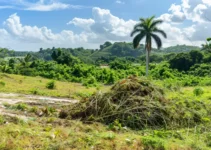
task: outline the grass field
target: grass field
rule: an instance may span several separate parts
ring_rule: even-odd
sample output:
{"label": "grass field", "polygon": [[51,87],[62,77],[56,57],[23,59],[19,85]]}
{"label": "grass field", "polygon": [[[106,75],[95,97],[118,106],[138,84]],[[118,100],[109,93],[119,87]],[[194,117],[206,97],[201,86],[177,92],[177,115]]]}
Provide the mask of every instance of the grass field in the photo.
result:
{"label": "grass field", "polygon": [[[78,83],[63,82],[59,81],[55,81],[56,87],[55,89],[50,89],[46,88],[46,84],[52,80],[41,78],[43,77],[32,77],[17,75],[4,74],[0,73],[0,92],[11,93],[31,94],[43,95],[44,96],[63,97],[78,99],[88,96],[97,91],[97,88],[87,88]],[[110,88],[108,87],[103,87],[103,86],[98,88],[98,90],[107,90]]]}
{"label": "grass field", "polygon": [[[137,131],[128,129],[127,127],[122,127],[117,121],[112,125],[105,125],[95,122],[88,124],[86,124],[78,120],[60,119],[59,117],[59,111],[63,109],[63,103],[53,105],[49,104],[45,105],[40,102],[37,104],[24,103],[10,104],[4,104],[4,112],[15,114],[17,116],[0,115],[0,131],[1,135],[0,142],[0,150],[20,150],[24,149],[31,150],[35,149],[46,150],[83,150],[88,149],[101,150],[105,149],[106,150],[207,150],[211,149],[211,127],[209,123],[202,125],[197,125],[191,128],[154,129],[149,128]],[[50,80],[39,77],[28,77],[16,75],[0,74],[0,92],[11,93],[33,94],[57,97],[64,97],[78,99],[88,96],[99,89],[93,88],[86,88],[80,84],[56,81],[56,89],[51,90],[45,87]],[[198,87],[179,87],[181,88],[175,91],[171,90],[166,90],[166,97],[169,99],[173,99],[177,98],[204,101],[210,101],[211,97],[211,87],[201,87],[203,90],[203,94],[196,96],[193,91]],[[102,86],[99,90],[106,91],[110,88]],[[18,116],[25,116],[25,119]],[[39,115],[41,111],[43,115]]]}

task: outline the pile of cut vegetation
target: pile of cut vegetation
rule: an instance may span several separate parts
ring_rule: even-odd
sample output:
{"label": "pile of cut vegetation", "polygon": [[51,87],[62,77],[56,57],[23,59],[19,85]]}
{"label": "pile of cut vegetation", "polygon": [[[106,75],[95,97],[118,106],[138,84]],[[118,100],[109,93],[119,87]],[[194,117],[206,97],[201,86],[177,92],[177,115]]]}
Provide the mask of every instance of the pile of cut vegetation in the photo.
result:
{"label": "pile of cut vegetation", "polygon": [[[129,78],[122,80],[114,85],[109,92],[105,93],[98,92],[88,99],[81,102],[73,105],[68,108],[68,116],[72,119],[81,119],[82,121],[89,122],[95,121],[100,122],[107,124],[111,124],[117,120],[122,126],[126,126],[135,129],[140,129],[148,127],[155,128],[159,127],[166,128],[176,126],[190,126],[190,122],[193,126],[196,124],[202,122],[204,116],[206,116],[209,114],[209,110],[204,103],[195,101],[191,101],[169,100],[165,99],[164,94],[164,90],[158,87],[151,82],[145,78],[129,77]],[[61,118],[64,113],[63,110],[60,114]],[[204,112],[205,114],[200,113]]]}

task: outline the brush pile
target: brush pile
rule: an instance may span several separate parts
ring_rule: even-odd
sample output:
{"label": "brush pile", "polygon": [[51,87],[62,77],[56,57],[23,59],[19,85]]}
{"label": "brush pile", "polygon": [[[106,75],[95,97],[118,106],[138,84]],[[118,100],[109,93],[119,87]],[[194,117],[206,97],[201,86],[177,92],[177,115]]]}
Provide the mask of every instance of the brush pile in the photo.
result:
{"label": "brush pile", "polygon": [[[97,93],[92,96],[89,100],[85,100],[73,105],[68,108],[68,116],[72,119],[81,119],[82,121],[89,122],[95,121],[100,122],[107,124],[112,124],[116,119],[123,126],[129,127],[133,129],[140,129],[148,127],[153,127],[151,128],[159,127],[166,128],[167,126],[175,124],[180,125],[186,123],[188,119],[196,122],[200,122],[201,120],[200,116],[198,116],[194,119],[195,115],[191,109],[187,109],[186,104],[181,103],[176,105],[175,102],[166,100],[164,96],[164,91],[160,88],[151,83],[150,81],[144,78],[129,77],[117,83],[113,86],[109,92],[105,93]],[[190,118],[183,118],[186,113],[191,114]],[[189,101],[187,105],[191,105]],[[202,106],[204,110],[204,106]]]}

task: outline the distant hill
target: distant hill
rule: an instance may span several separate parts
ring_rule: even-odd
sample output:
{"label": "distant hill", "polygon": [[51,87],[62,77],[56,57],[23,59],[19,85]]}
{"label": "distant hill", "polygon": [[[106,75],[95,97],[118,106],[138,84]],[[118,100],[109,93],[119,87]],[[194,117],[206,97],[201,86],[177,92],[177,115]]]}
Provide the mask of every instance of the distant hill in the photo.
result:
{"label": "distant hill", "polygon": [[173,53],[171,52],[177,53],[184,52],[188,52],[192,50],[200,50],[200,47],[195,46],[181,45],[178,45],[169,47],[163,49],[162,52],[167,53]]}
{"label": "distant hill", "polygon": [[[144,45],[142,44],[136,49],[134,49],[132,43],[120,42],[113,43],[113,44],[109,42],[106,42],[102,45],[100,45],[100,49],[84,49],[83,47],[77,48],[61,48],[61,50],[74,56],[77,57],[83,61],[87,63],[96,63],[94,62],[103,60],[105,62],[109,60],[113,59],[117,57],[130,57],[135,58],[140,57],[140,56],[145,54]],[[23,52],[10,50],[3,48],[5,49],[0,49],[0,58],[11,57],[20,57],[24,56],[28,53],[32,54],[35,57],[39,59],[47,60],[52,60],[51,55],[57,48],[51,48],[45,49],[39,48],[41,49],[37,52],[27,52],[21,51]],[[153,48],[152,53],[161,55],[167,53],[173,53],[188,52],[192,50],[200,50],[200,48],[195,46],[179,45],[175,46],[173,46],[160,50],[154,49]]]}
{"label": "distant hill", "polygon": [[137,57],[141,55],[142,54],[144,54],[144,47],[143,45],[139,45],[141,46],[137,49],[134,49],[132,43],[118,42],[117,42],[113,44],[100,50],[95,51],[92,55],[92,59],[96,59],[102,57]]}

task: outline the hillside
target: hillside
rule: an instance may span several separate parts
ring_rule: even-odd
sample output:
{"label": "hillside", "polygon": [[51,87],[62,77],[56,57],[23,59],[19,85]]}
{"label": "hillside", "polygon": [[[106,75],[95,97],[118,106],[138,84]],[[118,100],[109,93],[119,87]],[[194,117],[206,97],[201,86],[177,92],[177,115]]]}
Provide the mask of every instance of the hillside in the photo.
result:
{"label": "hillside", "polygon": [[181,45],[175,45],[177,46],[173,46],[165,48],[162,50],[164,53],[177,53],[184,52],[188,52],[192,50],[200,50],[200,48],[196,46]]}
{"label": "hillside", "polygon": [[[119,42],[107,44],[107,42],[100,46],[101,49],[85,49],[81,47],[79,48],[61,48],[61,50],[72,55],[77,57],[83,61],[87,63],[94,63],[97,61],[101,60],[105,61],[109,59],[113,59],[117,57],[131,57],[135,58],[139,57],[144,54],[145,54],[144,45],[141,45],[138,49],[134,49],[132,43]],[[1,53],[0,58],[7,57],[13,57],[24,56],[28,53],[32,54],[35,58],[42,59],[47,61],[52,60],[51,55],[57,48],[51,48],[53,49],[47,48],[49,49],[42,49],[42,48],[37,52],[25,52],[13,51],[6,49],[1,49]],[[159,53],[159,54],[172,53],[188,52],[192,50],[200,50],[200,48],[195,46],[181,45],[176,45],[178,46],[173,46],[165,48],[161,50],[159,50],[153,49],[152,52]]]}

